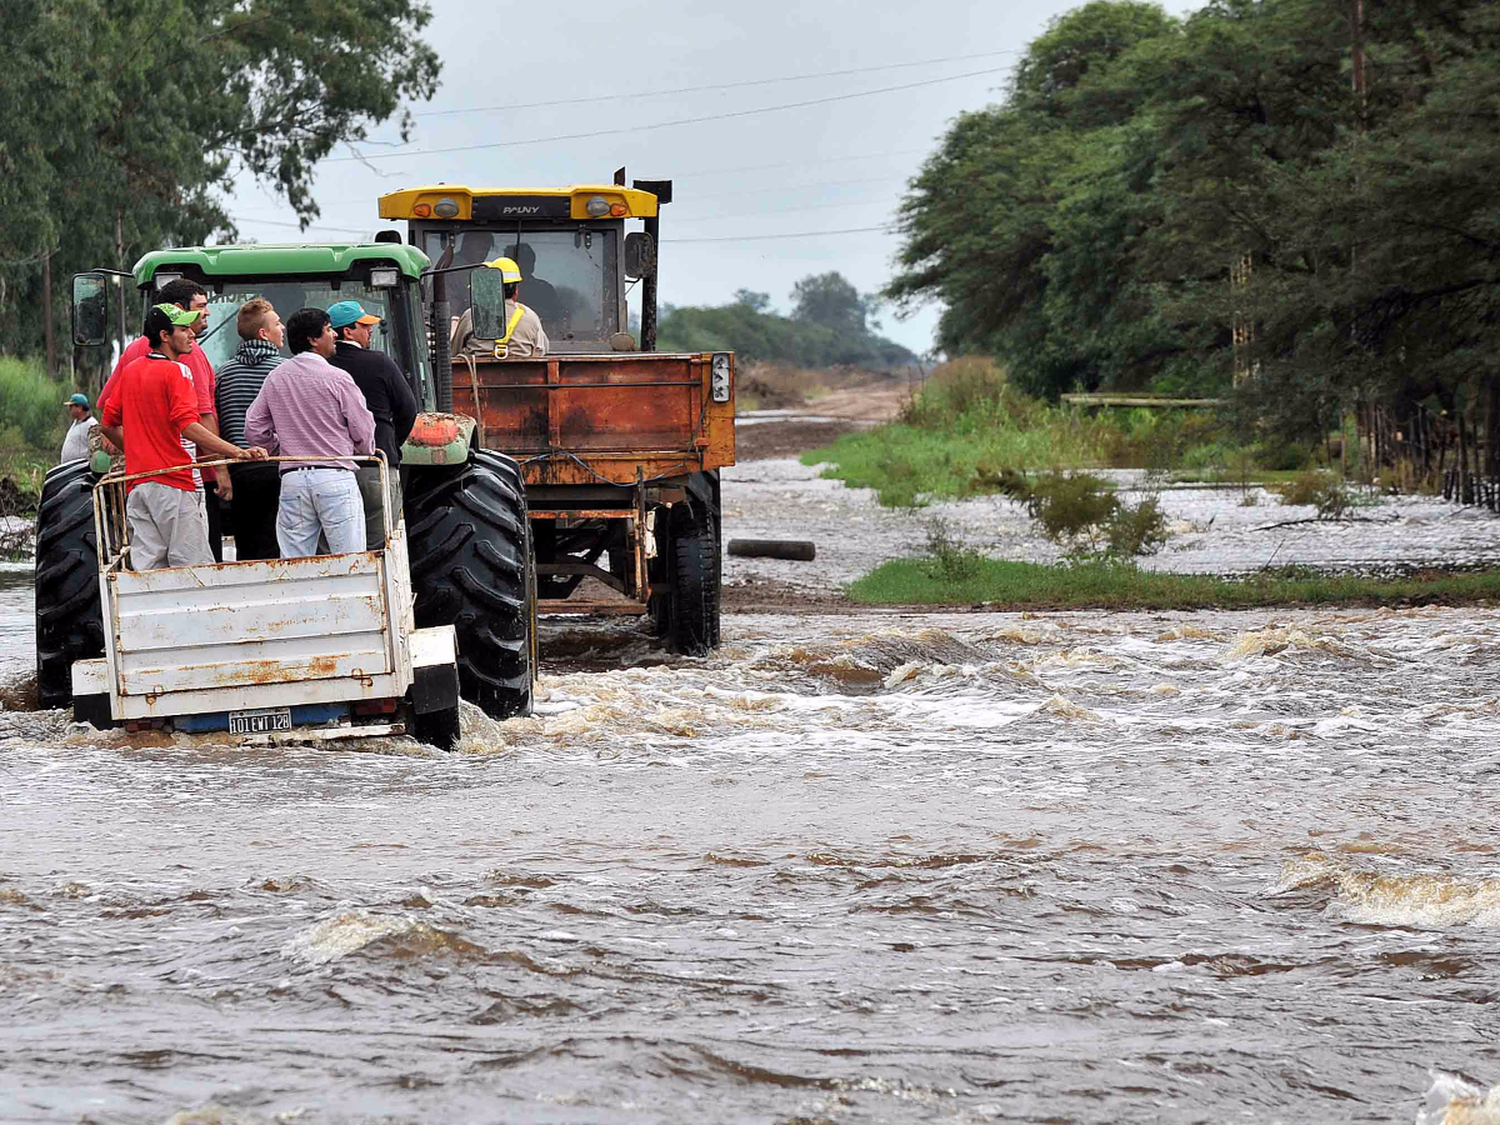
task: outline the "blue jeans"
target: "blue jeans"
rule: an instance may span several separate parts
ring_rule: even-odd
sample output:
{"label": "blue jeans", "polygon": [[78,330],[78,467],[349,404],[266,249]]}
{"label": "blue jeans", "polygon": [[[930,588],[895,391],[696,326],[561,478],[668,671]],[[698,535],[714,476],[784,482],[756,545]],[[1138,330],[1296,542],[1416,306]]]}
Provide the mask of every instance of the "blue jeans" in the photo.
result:
{"label": "blue jeans", "polygon": [[316,555],[320,531],[327,541],[329,553],[335,554],[365,550],[365,516],[354,472],[336,468],[293,469],[281,476],[281,491],[276,526],[277,539],[282,559]]}

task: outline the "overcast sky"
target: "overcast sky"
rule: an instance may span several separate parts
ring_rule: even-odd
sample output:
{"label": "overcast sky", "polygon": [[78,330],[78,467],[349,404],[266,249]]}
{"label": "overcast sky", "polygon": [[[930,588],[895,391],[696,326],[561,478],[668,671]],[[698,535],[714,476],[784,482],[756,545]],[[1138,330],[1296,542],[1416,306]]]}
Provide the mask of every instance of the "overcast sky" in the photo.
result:
{"label": "overcast sky", "polygon": [[[438,181],[481,187],[533,187],[609,181],[615,168],[625,165],[630,178],[673,178],[675,201],[662,212],[661,300],[675,304],[723,304],[741,287],[770,293],[775,310],[789,311],[792,284],[810,274],[838,270],[863,292],[878,290],[891,278],[898,239],[878,228],[889,226],[906,185],[957,113],[997,102],[1017,54],[1056,16],[1080,5],[1062,0],[932,0],[916,5],[894,0],[790,0],[682,5],[652,0],[601,0],[569,8],[497,6],[489,0],[433,0],[434,18],[424,35],[444,60],[441,85],[432,102],[420,104],[412,143],[402,149],[391,126],[374,131],[367,165],[340,151],[320,166],[315,196],[323,211],[317,226],[300,236],[287,209],[265,190],[245,185],[230,204],[243,237],[260,241],[335,240],[377,231],[376,198],[387,191]],[[937,310],[928,308],[902,323],[885,314],[884,332],[919,353],[930,349]],[[689,124],[667,123],[808,102],[815,104]],[[487,145],[463,152],[422,155],[423,151]],[[1166,9],[1179,14],[1197,5],[1168,1]],[[546,17],[528,28],[525,11]]]}

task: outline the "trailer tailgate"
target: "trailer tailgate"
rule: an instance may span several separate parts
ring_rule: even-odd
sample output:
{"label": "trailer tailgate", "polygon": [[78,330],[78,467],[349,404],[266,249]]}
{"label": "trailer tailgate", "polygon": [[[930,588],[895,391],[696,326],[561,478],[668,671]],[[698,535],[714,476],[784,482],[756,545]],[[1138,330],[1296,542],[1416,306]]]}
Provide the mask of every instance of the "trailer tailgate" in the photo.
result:
{"label": "trailer tailgate", "polygon": [[214,564],[138,572],[114,568],[100,577],[115,639],[111,673],[120,696],[154,696],[166,693],[284,682],[372,676],[392,673],[396,659],[388,622],[387,599],[396,595],[379,552],[355,553],[250,563]]}

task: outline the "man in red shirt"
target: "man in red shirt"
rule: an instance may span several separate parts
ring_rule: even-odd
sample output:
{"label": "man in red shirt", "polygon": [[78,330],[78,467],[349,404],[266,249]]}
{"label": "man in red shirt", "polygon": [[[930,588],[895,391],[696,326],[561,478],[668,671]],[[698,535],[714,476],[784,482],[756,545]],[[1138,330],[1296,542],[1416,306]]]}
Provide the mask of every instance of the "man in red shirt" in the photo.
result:
{"label": "man in red shirt", "polygon": [[214,562],[209,546],[207,521],[192,470],[194,457],[182,446],[183,438],[193,442],[198,452],[244,460],[264,459],[266,452],[259,448],[242,449],[218,437],[202,423],[193,375],[182,359],[194,350],[192,324],[202,316],[165,302],[149,309],[145,325],[149,351],[111,377],[117,389],[102,409],[101,433],[125,452],[126,475],[167,469],[159,475],[129,483],[126,510],[130,528],[132,565],[136,571]]}
{"label": "man in red shirt", "polygon": [[[215,405],[215,372],[201,349],[195,345],[179,359],[190,369],[202,426],[217,436],[220,432]],[[192,326],[192,334],[195,339],[206,332],[209,316],[207,291],[200,283],[186,278],[177,278],[160,288],[158,295],[160,302],[173,304],[185,311],[201,313]],[[222,561],[222,539],[220,529],[220,501],[228,502],[233,494],[227,467],[219,467],[210,474],[210,479],[197,484],[204,494],[210,545],[215,561]],[[151,345],[143,334],[126,347],[100,394],[97,406],[101,414],[115,394],[117,375],[133,361],[146,355]]]}

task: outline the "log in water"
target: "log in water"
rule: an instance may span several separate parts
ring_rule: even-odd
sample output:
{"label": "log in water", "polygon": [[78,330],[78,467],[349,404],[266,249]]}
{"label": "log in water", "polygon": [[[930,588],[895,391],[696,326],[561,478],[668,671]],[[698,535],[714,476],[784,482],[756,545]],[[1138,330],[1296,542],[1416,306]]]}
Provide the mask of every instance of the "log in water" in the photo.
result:
{"label": "log in water", "polygon": [[769,558],[799,561],[813,561],[816,553],[815,543],[808,541],[741,539],[731,539],[728,544],[728,552],[731,556],[753,558]]}

